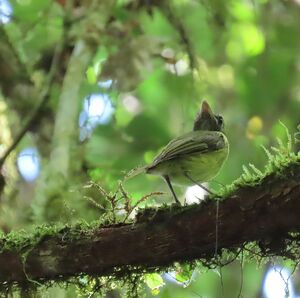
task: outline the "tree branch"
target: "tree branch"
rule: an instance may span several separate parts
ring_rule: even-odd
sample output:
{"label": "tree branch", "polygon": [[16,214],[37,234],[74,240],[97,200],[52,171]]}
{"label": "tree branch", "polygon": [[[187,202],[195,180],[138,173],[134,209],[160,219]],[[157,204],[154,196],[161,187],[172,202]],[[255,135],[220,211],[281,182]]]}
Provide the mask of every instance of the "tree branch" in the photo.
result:
{"label": "tree branch", "polygon": [[30,79],[30,76],[25,66],[19,58],[18,54],[15,49],[11,42],[3,25],[0,25],[0,66],[1,72],[0,87],[2,92],[4,96],[9,97],[13,97],[14,91],[15,86],[20,84],[21,85],[28,85],[28,87],[32,87],[32,83]]}
{"label": "tree branch", "polygon": [[[85,229],[78,227],[66,227],[58,231],[53,232],[48,229],[44,232],[38,231],[38,236],[29,236],[22,240],[10,240],[9,235],[0,240],[0,283],[10,283],[14,282],[26,283],[28,279],[43,282],[54,280],[68,279],[81,273],[97,276],[116,274],[120,277],[137,268],[146,270],[150,270],[157,267],[162,268],[171,264],[175,261],[187,261],[199,259],[209,262],[215,257],[216,232],[216,200],[207,200],[199,205],[157,209],[147,209],[137,217],[136,223],[115,225]],[[299,238],[295,232],[299,232],[300,226],[298,210],[300,210],[300,164],[299,161],[290,164],[276,173],[269,174],[255,185],[239,186],[234,192],[225,199],[219,202],[218,235],[218,254],[224,249],[234,252],[239,248],[243,248],[246,243],[256,242],[263,255],[282,255],[292,258],[296,256],[291,249],[291,244],[298,244]]]}
{"label": "tree branch", "polygon": [[22,128],[18,133],[14,139],[12,144],[9,146],[0,159],[0,170],[8,157],[11,153],[11,152],[15,150],[17,146],[23,138],[33,124],[39,116],[41,112],[48,100],[50,96],[49,92],[53,83],[58,64],[60,60],[59,58],[61,54],[63,46],[63,39],[56,47],[54,55],[52,61],[50,69],[46,82],[45,86],[41,92],[39,102],[33,110],[29,117],[27,119],[24,126]]}
{"label": "tree branch", "polygon": [[181,42],[184,46],[189,59],[189,65],[191,70],[197,69],[198,65],[197,60],[194,53],[193,46],[184,26],[180,20],[173,12],[169,4],[165,3],[167,4],[162,5],[161,10],[164,14],[170,23],[178,33],[180,37],[181,41]]}

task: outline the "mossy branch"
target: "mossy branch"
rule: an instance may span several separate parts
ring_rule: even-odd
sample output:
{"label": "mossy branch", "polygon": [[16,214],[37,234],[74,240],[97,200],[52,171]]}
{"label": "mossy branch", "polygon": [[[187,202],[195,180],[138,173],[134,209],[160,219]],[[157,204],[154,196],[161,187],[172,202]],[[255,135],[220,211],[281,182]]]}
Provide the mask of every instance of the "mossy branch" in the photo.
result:
{"label": "mossy branch", "polygon": [[[93,276],[102,276],[115,275],[119,278],[127,275],[131,272],[143,272],[150,271],[156,268],[164,268],[176,261],[188,261],[198,259],[208,263],[215,259],[216,239],[216,201],[209,199],[198,205],[179,207],[163,207],[159,209],[147,209],[137,215],[136,223],[105,226],[100,225],[57,228],[39,228],[36,235],[21,237],[16,233],[3,236],[0,240],[1,247],[0,258],[0,282],[5,286],[14,283],[23,284],[33,280],[39,283],[44,283],[51,280],[67,280],[72,277],[82,274]],[[251,182],[238,185],[223,200],[219,201],[218,220],[218,253],[225,249],[231,253],[241,249],[248,243],[256,243],[260,254],[266,256],[279,255],[297,259],[299,255],[300,225],[298,210],[300,210],[300,158],[295,158],[291,162],[261,178]]]}

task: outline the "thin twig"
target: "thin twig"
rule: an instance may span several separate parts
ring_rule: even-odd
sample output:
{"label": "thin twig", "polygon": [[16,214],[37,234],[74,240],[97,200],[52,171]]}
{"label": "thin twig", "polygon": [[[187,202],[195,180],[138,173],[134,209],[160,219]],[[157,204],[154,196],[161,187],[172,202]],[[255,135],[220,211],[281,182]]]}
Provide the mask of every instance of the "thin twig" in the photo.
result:
{"label": "thin twig", "polygon": [[243,247],[243,249],[254,255],[256,255],[258,257],[263,258],[264,256],[263,255],[252,250],[246,247]]}
{"label": "thin twig", "polygon": [[97,208],[103,211],[107,211],[106,208],[97,202],[92,198],[88,196],[84,196],[82,197],[88,201]]}
{"label": "thin twig", "polygon": [[127,214],[124,220],[123,221],[123,222],[127,222],[126,221],[129,217],[135,208],[141,203],[151,197],[157,195],[162,195],[165,193],[159,192],[153,192],[144,196],[140,199],[133,205],[132,205],[130,210],[128,210]]}
{"label": "thin twig", "polygon": [[171,5],[166,4],[162,6],[162,12],[163,12],[170,23],[178,32],[182,42],[186,49],[187,54],[189,58],[189,62],[191,70],[196,69],[197,69],[197,61],[195,57],[192,44],[189,38],[185,28],[178,17],[174,14],[170,6]]}
{"label": "thin twig", "polygon": [[231,263],[236,260],[240,253],[241,253],[242,249],[243,248],[239,249],[235,254],[234,257],[233,257],[229,260],[225,262],[221,262],[221,261],[217,264],[222,267],[223,267],[230,264]]}
{"label": "thin twig", "polygon": [[131,213],[132,210],[131,201],[127,193],[124,188],[122,183],[120,181],[119,185],[119,188],[121,192],[123,198],[125,199],[124,208],[127,213],[127,214]]}
{"label": "thin twig", "polygon": [[[23,61],[20,59],[20,55],[18,53],[9,36],[5,27],[0,24],[0,32],[1,44],[5,44],[6,51],[5,49],[4,53],[9,50],[10,54],[9,59],[12,60],[16,60],[17,66],[17,70],[13,71],[13,76],[19,78],[21,77],[25,82],[30,83],[31,83],[31,81],[29,73],[27,68]],[[9,62],[12,63],[12,61]]]}

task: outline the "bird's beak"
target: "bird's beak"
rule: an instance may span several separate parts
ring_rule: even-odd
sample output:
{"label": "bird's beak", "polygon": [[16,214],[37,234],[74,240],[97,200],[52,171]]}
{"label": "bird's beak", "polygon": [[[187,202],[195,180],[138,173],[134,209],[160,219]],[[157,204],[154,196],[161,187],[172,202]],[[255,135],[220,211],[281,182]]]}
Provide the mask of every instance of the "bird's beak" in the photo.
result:
{"label": "bird's beak", "polygon": [[204,100],[202,103],[201,111],[200,113],[201,117],[206,118],[211,118],[213,117],[213,113],[208,103],[206,103],[208,102]]}

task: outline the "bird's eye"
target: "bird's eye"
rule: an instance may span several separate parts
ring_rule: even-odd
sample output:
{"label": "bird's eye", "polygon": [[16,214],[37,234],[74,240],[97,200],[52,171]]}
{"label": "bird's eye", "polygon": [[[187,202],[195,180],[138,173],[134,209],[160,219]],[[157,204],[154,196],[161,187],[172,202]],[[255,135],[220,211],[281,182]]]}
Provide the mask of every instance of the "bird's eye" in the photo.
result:
{"label": "bird's eye", "polygon": [[224,124],[224,121],[222,116],[217,116],[218,125],[221,126],[225,125]]}
{"label": "bird's eye", "polygon": [[214,118],[216,118],[217,126],[217,130],[219,131],[223,131],[224,127],[224,121],[222,116],[218,115]]}

